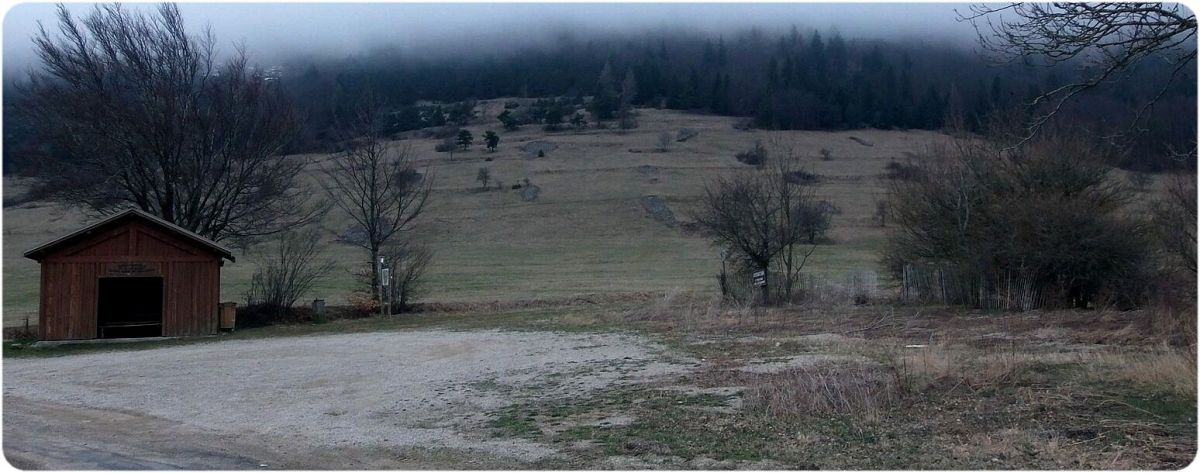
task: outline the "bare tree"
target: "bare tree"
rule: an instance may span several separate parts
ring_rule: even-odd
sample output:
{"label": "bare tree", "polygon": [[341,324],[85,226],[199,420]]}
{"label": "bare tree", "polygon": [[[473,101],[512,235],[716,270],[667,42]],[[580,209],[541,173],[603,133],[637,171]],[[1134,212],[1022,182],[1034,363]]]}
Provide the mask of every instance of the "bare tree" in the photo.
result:
{"label": "bare tree", "polygon": [[486,191],[488,189],[488,185],[491,178],[490,169],[486,167],[479,167],[478,170],[476,180],[480,182],[482,186],[482,189]]}
{"label": "bare tree", "polygon": [[321,257],[325,248],[318,232],[314,230],[279,232],[274,239],[269,242],[270,250],[257,252],[261,262],[253,275],[245,296],[248,305],[261,305],[279,317],[301,297],[310,292],[315,283],[332,271],[334,265],[332,260]]}
{"label": "bare tree", "polygon": [[1196,237],[1197,223],[1197,179],[1195,173],[1181,173],[1172,177],[1168,182],[1167,192],[1155,204],[1154,211],[1157,222],[1159,238],[1165,250],[1173,256],[1177,265],[1194,273],[1197,271],[1197,241]]}
{"label": "bare tree", "polygon": [[1138,63],[1149,58],[1162,58],[1174,67],[1158,94],[1143,105],[1130,127],[1135,128],[1148,111],[1176,78],[1185,73],[1196,57],[1196,17],[1184,5],[1167,3],[1072,2],[1034,3],[974,4],[967,13],[959,13],[960,19],[971,22],[976,28],[983,48],[999,53],[1010,61],[1034,56],[1046,58],[1052,65],[1081,59],[1096,72],[1086,73],[1079,79],[1045,92],[1034,98],[1030,106],[1046,106],[1030,122],[1027,133],[1018,144],[1026,143],[1073,97],[1129,71]]}
{"label": "bare tree", "polygon": [[673,141],[671,134],[667,132],[663,132],[659,134],[657,142],[658,150],[662,152],[666,152],[670,151],[671,142]]}
{"label": "bare tree", "polygon": [[433,180],[431,176],[420,174],[415,168],[408,148],[392,149],[385,138],[382,128],[385,124],[381,105],[369,91],[352,108],[353,116],[343,122],[341,129],[344,150],[329,160],[323,169],[326,178],[323,183],[330,198],[360,229],[363,237],[351,242],[369,251],[371,274],[371,288],[379,287],[378,264],[381,248],[410,227],[426,208]]}
{"label": "bare tree", "polygon": [[207,30],[197,37],[188,36],[176,4],[162,4],[154,17],[113,4],[100,6],[80,21],[61,5],[58,12],[58,34],[53,36],[42,25],[32,42],[43,67],[29,77],[27,98],[19,110],[51,136],[67,153],[47,177],[59,198],[99,215],[109,215],[132,205],[213,240],[262,236],[316,220],[327,207],[311,200],[312,193],[296,182],[305,161],[278,156],[299,128],[296,116],[274,82],[250,67],[242,49],[219,65],[215,59],[214,36]]}
{"label": "bare tree", "polygon": [[[815,250],[815,244],[809,243],[804,214],[815,205],[811,187],[804,184],[790,184],[785,177],[792,171],[790,159],[782,159],[764,172],[745,171],[730,177],[721,177],[706,186],[699,210],[694,216],[697,223],[722,247],[730,248],[746,269],[769,271],[774,263],[785,276],[784,287],[786,297],[791,297],[794,284],[806,262]],[[770,299],[769,285],[763,288],[764,303]]]}

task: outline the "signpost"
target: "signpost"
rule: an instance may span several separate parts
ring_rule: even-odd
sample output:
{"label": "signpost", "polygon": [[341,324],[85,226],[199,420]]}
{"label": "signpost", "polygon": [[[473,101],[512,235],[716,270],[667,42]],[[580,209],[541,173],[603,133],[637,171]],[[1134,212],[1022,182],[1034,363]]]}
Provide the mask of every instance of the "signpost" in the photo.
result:
{"label": "signpost", "polygon": [[753,272],[753,279],[755,286],[760,287],[762,294],[762,304],[768,304],[769,294],[769,289],[767,286],[767,272],[765,269]]}
{"label": "signpost", "polygon": [[384,264],[385,262],[384,257],[380,256],[376,268],[376,273],[379,277],[379,281],[377,281],[377,294],[380,305],[380,315],[386,315],[387,306],[384,297],[385,296],[384,285],[382,282],[382,277],[384,269]]}
{"label": "signpost", "polygon": [[391,315],[391,304],[392,293],[390,289],[390,268],[385,267],[381,269],[380,278],[380,283],[384,293],[383,301],[386,307],[385,315]]}

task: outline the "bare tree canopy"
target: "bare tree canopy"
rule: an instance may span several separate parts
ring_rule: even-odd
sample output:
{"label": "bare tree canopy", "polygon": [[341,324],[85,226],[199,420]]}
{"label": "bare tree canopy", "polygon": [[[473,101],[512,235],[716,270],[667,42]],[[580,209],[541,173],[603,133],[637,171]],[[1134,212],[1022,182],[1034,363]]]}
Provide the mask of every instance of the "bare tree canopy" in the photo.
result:
{"label": "bare tree canopy", "polygon": [[117,4],[99,6],[85,18],[77,21],[64,6],[58,9],[58,35],[53,37],[43,26],[33,42],[43,68],[30,76],[28,98],[20,109],[47,130],[68,155],[50,176],[62,199],[104,216],[132,205],[214,240],[261,236],[313,221],[324,209],[309,201],[311,193],[295,184],[304,162],[278,156],[299,125],[291,107],[270,80],[254,72],[241,49],[223,64],[215,62],[214,37],[208,30],[197,37],[189,36],[175,4],[161,4],[155,16],[127,11]]}
{"label": "bare tree canopy", "polygon": [[[810,215],[814,212],[820,212],[811,185],[788,179],[796,170],[791,167],[790,157],[778,161],[764,171],[746,171],[730,177],[720,177],[706,186],[699,208],[694,217],[695,221],[720,246],[730,249],[744,268],[752,270],[770,270],[774,264],[779,273],[784,274],[784,294],[790,298],[794,283],[805,264],[816,248]],[[764,289],[764,300],[770,295]]]}
{"label": "bare tree canopy", "polygon": [[390,147],[383,129],[385,124],[384,107],[376,97],[369,92],[352,104],[351,114],[340,127],[344,150],[331,158],[323,169],[326,178],[323,184],[332,201],[346,214],[364,234],[363,238],[353,243],[369,251],[372,271],[372,288],[380,281],[376,266],[382,248],[411,226],[414,220],[423,213],[430,194],[433,179],[427,175],[422,175],[414,168],[409,148],[394,149]]}
{"label": "bare tree canopy", "polygon": [[1029,124],[1028,134],[1020,142],[1025,143],[1073,97],[1128,72],[1141,61],[1152,59],[1165,61],[1172,66],[1172,72],[1156,95],[1144,104],[1131,125],[1134,130],[1152,106],[1196,58],[1196,18],[1190,10],[1178,3],[1057,2],[1047,3],[978,4],[971,7],[968,13],[960,13],[960,18],[974,24],[984,48],[1010,60],[1039,56],[1054,64],[1082,60],[1085,70],[1078,79],[1044,92],[1033,99],[1031,106],[1042,106]]}

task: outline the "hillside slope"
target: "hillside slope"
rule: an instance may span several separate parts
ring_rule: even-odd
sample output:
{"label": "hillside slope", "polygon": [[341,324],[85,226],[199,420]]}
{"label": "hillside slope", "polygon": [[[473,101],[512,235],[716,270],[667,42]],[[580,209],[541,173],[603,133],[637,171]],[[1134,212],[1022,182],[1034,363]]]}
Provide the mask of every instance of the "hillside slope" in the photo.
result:
{"label": "hillside slope", "polygon": [[[663,203],[677,219],[685,222],[707,179],[745,167],[733,157],[759,140],[777,157],[790,147],[805,167],[823,177],[818,194],[841,210],[834,218],[833,245],[822,246],[811,260],[811,269],[837,277],[850,270],[876,270],[876,252],[884,234],[872,218],[882,191],[878,178],[889,160],[920,152],[944,136],[935,132],[864,130],[835,132],[736,130],[733,118],[648,109],[640,110],[639,128],[625,132],[613,129],[548,133],[533,125],[508,133],[494,120],[503,100],[481,102],[483,123],[468,127],[479,141],[484,130],[496,130],[502,137],[497,153],[489,153],[479,143],[466,152],[434,153],[435,138],[417,138],[395,141],[392,146],[410,146],[419,166],[434,176],[436,185],[429,210],[416,231],[427,236],[435,254],[423,300],[441,302],[484,302],[566,297],[573,295],[714,288],[719,255],[707,240],[656,219],[646,208],[661,213]],[[37,264],[20,256],[24,250],[73,230],[87,221],[79,212],[50,203],[34,201],[3,209],[4,309],[6,326],[21,323],[25,315],[36,314],[38,277]],[[367,259],[361,250],[334,242],[327,251],[339,268],[310,295],[343,304],[351,284],[350,270]],[[224,266],[222,300],[239,300],[255,264],[253,255],[238,254],[238,262]],[[671,142],[669,152],[657,151],[660,133],[675,134],[684,127],[700,133],[685,142]],[[526,201],[510,186],[526,178],[541,189],[536,200]],[[335,210],[322,223],[330,237],[348,227],[348,220]],[[488,167],[493,177],[492,190],[481,191],[475,178],[480,167]],[[295,157],[312,160],[307,178],[315,186],[324,154]],[[554,143],[554,148],[541,158],[522,149],[534,141]],[[820,149],[828,149],[833,160],[821,160]]]}

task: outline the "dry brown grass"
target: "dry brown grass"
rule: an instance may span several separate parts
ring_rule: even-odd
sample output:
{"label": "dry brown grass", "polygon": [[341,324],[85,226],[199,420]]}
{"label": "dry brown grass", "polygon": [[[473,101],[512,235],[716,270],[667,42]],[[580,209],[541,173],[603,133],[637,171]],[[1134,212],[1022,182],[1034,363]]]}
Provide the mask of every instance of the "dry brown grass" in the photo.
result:
{"label": "dry brown grass", "polygon": [[745,404],[767,416],[789,418],[815,415],[842,416],[856,422],[874,422],[899,399],[899,389],[895,372],[883,366],[871,364],[828,364],[811,367],[795,368],[776,373],[758,375],[752,379],[745,395]]}
{"label": "dry brown grass", "polygon": [[1196,399],[1197,387],[1197,354],[1194,347],[1184,348],[1176,348],[1163,346],[1147,352],[1123,353],[1107,353],[1096,356],[1087,362],[1089,373],[1093,378],[1104,380],[1122,380],[1169,392],[1192,399]]}
{"label": "dry brown grass", "polygon": [[983,388],[1019,384],[1031,372],[1046,367],[1079,363],[1092,357],[1084,354],[1071,352],[1047,352],[1027,351],[1028,347],[994,347],[980,348],[962,344],[935,344],[924,346],[910,346],[898,348],[892,358],[895,367],[909,389],[920,390],[934,384],[945,383],[952,385],[962,385],[974,390]]}
{"label": "dry brown grass", "polygon": [[1084,448],[1087,443],[1098,438],[1077,440],[1054,436],[1048,438],[1042,433],[1025,429],[1013,428],[1004,428],[996,431],[975,433],[961,439],[940,439],[949,445],[948,451],[957,458],[970,459],[993,464],[997,468],[1002,468],[1006,461],[1023,458],[1032,458],[1037,468],[1101,469],[1136,469],[1137,464],[1132,455],[1120,455],[1120,451],[1100,452]]}

